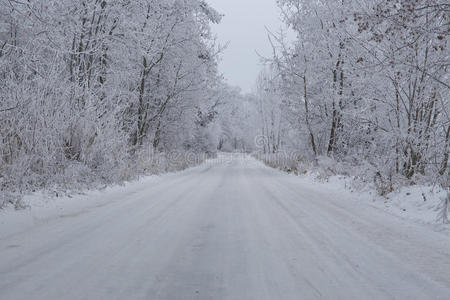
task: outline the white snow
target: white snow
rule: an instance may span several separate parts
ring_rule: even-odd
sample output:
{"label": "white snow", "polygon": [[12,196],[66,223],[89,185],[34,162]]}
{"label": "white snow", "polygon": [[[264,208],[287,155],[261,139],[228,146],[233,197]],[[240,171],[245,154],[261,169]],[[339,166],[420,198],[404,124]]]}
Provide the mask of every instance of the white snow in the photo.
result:
{"label": "white snow", "polygon": [[[10,205],[0,210],[0,238],[37,226],[42,223],[48,222],[53,219],[62,218],[69,216],[74,216],[112,203],[129,199],[130,194],[135,194],[141,190],[146,189],[151,185],[157,185],[164,181],[170,180],[170,178],[176,177],[194,172],[198,167],[193,167],[187,170],[157,175],[145,176],[133,181],[125,183],[121,185],[108,186],[99,190],[88,190],[81,192],[68,193],[63,196],[60,191],[47,192],[43,191],[26,195],[21,201],[22,206],[26,209],[17,209]],[[200,166],[201,169],[205,166]]]}
{"label": "white snow", "polygon": [[321,179],[319,174],[315,172],[308,172],[297,177],[299,181],[303,182],[321,189],[325,189],[334,193],[338,193],[342,194],[342,198],[352,197],[357,201],[363,202],[373,206],[384,210],[389,213],[402,218],[411,220],[419,223],[433,225],[441,230],[450,230],[450,227],[443,224],[442,220],[438,220],[439,211],[443,201],[447,195],[447,191],[438,185],[424,185],[402,186],[400,190],[389,193],[385,196],[379,196],[372,185],[363,185],[350,176],[336,175]]}
{"label": "white snow", "polygon": [[434,226],[412,222],[370,205],[338,184],[320,184],[307,177],[292,176],[267,167],[249,156],[235,155],[222,155],[217,159],[184,172],[149,178],[126,185],[71,198],[40,200],[40,207],[30,198],[31,209],[23,211],[1,211],[0,256],[0,299],[109,299],[421,299],[450,299],[450,240],[448,231],[440,231],[444,226]]}

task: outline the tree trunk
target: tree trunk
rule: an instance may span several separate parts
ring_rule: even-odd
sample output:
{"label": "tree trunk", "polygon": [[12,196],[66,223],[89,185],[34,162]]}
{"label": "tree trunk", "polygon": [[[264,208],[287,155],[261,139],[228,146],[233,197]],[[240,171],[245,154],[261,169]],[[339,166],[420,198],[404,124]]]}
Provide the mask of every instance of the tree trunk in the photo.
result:
{"label": "tree trunk", "polygon": [[310,139],[311,145],[314,155],[315,156],[317,156],[317,150],[314,136],[310,123],[309,114],[309,110],[307,92],[307,84],[306,75],[305,73],[303,77],[304,89],[304,96],[305,114],[305,118],[307,127],[310,135]]}

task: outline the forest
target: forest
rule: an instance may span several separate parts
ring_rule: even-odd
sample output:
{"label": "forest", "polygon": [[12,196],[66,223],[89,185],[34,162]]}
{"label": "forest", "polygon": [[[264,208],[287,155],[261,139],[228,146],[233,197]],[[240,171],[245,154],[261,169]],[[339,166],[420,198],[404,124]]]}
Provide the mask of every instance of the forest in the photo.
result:
{"label": "forest", "polygon": [[0,180],[3,201],[14,201],[17,193],[56,186],[67,188],[115,183],[134,178],[138,174],[171,170],[184,167],[176,154],[168,158],[163,154],[180,150],[204,153],[211,151],[208,128],[215,116],[214,108],[219,100],[221,83],[217,68],[217,49],[208,24],[220,21],[220,15],[203,1],[162,1],[158,0],[126,1],[59,1],[1,1],[0,7],[0,151],[1,155]]}
{"label": "forest", "polygon": [[267,31],[267,40],[273,48],[273,56],[261,58],[264,67],[255,82],[255,93],[245,95],[237,88],[229,86],[218,69],[221,53],[227,49],[217,42],[210,25],[219,23],[222,15],[203,0],[82,0],[0,0],[0,204],[17,203],[23,193],[45,189],[80,189],[123,182],[144,175],[183,169],[199,163],[221,151],[251,152],[272,166],[298,172],[301,165],[312,168],[322,166],[331,172],[354,176],[375,185],[380,194],[386,194],[403,185],[426,183],[449,187],[450,115],[449,37],[450,5],[442,1],[418,0],[315,1],[303,0],[277,0],[282,20],[295,39],[288,39],[285,31]]}
{"label": "forest", "polygon": [[374,184],[380,194],[387,194],[402,185],[421,183],[449,186],[450,109],[449,36],[450,4],[440,1],[390,1],[312,1],[278,0],[284,22],[295,32],[296,40],[291,44],[286,37],[286,33],[269,33],[269,40],[273,47],[273,57],[267,59],[267,67],[258,80],[259,113],[262,119],[260,133],[265,139],[264,151],[274,153],[288,149],[288,154],[296,150],[299,155],[290,158],[300,158],[330,166],[334,173],[352,175]]}

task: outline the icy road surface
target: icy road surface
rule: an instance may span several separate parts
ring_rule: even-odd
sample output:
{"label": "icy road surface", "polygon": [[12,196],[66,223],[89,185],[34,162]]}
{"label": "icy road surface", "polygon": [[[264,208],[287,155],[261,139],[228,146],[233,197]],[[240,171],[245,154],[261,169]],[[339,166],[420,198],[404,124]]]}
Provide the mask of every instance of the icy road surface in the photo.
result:
{"label": "icy road surface", "polygon": [[298,178],[268,168],[249,157],[222,156],[190,171],[164,177],[155,184],[128,191],[124,197],[71,214],[66,214],[37,223],[33,228],[3,236],[0,241],[0,300],[125,299],[275,299],[450,299],[450,240],[448,235],[434,231],[432,227],[415,224],[390,215],[385,212],[345,197],[346,193],[336,193],[318,185],[308,185]]}

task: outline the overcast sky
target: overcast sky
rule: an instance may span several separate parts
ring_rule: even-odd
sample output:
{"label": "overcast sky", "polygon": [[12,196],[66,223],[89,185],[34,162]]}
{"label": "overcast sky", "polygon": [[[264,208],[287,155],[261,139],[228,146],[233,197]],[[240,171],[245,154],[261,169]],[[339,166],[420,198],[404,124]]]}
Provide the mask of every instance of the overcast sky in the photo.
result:
{"label": "overcast sky", "polygon": [[282,23],[279,17],[279,9],[277,8],[275,0],[208,0],[206,1],[220,13],[225,15],[221,23],[213,26],[214,33],[216,33],[221,44],[230,43],[223,55],[223,59],[220,66],[220,70],[225,76],[229,84],[241,87],[244,92],[249,92],[253,90],[256,78],[261,67],[261,63],[256,51],[262,55],[266,56],[270,56],[271,52],[271,48],[267,38],[266,26],[275,32],[281,27]]}

